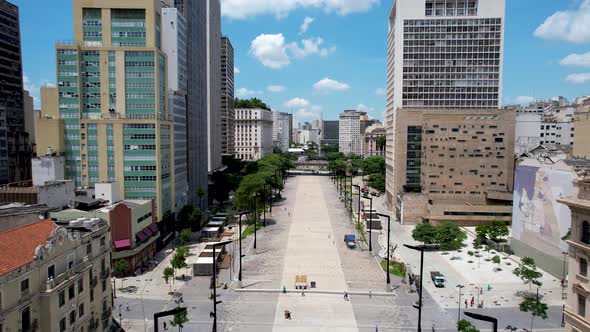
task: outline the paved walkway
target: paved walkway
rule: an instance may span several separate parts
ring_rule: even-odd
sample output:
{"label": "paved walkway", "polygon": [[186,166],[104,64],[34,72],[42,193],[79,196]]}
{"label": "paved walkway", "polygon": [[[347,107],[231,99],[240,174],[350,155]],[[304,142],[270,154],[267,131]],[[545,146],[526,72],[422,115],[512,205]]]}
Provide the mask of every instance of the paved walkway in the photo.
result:
{"label": "paved walkway", "polygon": [[[295,194],[292,221],[289,233],[286,254],[284,260],[282,283],[290,288],[294,285],[296,274],[306,274],[309,282],[315,281],[318,289],[341,290],[348,290],[344,273],[336,245],[328,211],[328,205],[322,192],[321,181],[314,177],[297,177],[297,190]],[[312,329],[318,331],[358,331],[356,320],[351,303],[338,296],[314,293],[303,296],[298,293],[280,296],[277,306],[274,331],[308,331]],[[293,314],[292,320],[286,321],[284,317],[284,310],[290,310]]]}

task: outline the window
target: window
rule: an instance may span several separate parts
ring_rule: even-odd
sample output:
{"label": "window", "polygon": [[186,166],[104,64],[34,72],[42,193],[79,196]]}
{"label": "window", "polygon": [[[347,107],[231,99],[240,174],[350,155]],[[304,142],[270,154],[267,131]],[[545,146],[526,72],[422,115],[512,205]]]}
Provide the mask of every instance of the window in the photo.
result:
{"label": "window", "polygon": [[60,307],[64,306],[66,302],[65,295],[65,290],[61,290],[63,291],[59,292],[59,307]]}
{"label": "window", "polygon": [[105,292],[106,290],[106,280],[102,280],[102,291]]}
{"label": "window", "polygon": [[90,300],[91,304],[94,300],[94,291],[91,287],[89,293]]}
{"label": "window", "polygon": [[588,262],[586,258],[581,258],[579,260],[579,264],[580,272],[579,274],[585,277],[587,276],[587,274]]}
{"label": "window", "polygon": [[70,300],[74,298],[75,296],[75,289],[73,285],[69,287],[68,294],[68,299]]}
{"label": "window", "polygon": [[101,237],[100,241],[100,245],[102,249],[103,248],[106,246],[105,237]]}
{"label": "window", "polygon": [[27,307],[21,311],[21,331],[25,332],[29,332],[32,330],[31,327],[31,316],[30,307]]}
{"label": "window", "polygon": [[65,332],[66,330],[66,319],[65,317],[61,319],[59,323],[59,331],[61,332]]}
{"label": "window", "polygon": [[29,289],[29,278],[22,280],[20,284],[21,292],[22,293],[28,293]]}
{"label": "window", "polygon": [[584,221],[582,224],[581,241],[582,243],[586,244],[590,244],[590,224],[588,221]]}
{"label": "window", "polygon": [[48,267],[48,279],[54,279],[55,277],[55,265],[51,265],[53,266]]}
{"label": "window", "polygon": [[578,315],[585,317],[586,311],[586,297],[582,296],[583,295],[578,294]]}
{"label": "window", "polygon": [[84,287],[83,284],[83,277],[81,277],[78,281],[78,293],[79,293],[83,292]]}
{"label": "window", "polygon": [[73,325],[75,323],[76,319],[76,313],[74,309],[73,311],[71,311],[69,315],[69,319],[70,325]]}
{"label": "window", "polygon": [[83,303],[79,305],[78,309],[78,313],[79,317],[82,317],[84,314],[84,305]]}
{"label": "window", "polygon": [[87,255],[90,255],[92,252],[92,243],[90,243],[86,245],[86,251]]}

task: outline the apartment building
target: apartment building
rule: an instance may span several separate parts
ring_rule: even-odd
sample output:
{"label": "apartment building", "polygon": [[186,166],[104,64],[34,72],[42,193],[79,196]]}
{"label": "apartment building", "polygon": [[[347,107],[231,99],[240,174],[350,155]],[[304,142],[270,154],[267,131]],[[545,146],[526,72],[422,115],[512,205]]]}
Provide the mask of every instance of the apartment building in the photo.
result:
{"label": "apartment building", "polygon": [[402,223],[412,223],[427,222],[436,223],[452,221],[462,225],[474,225],[493,220],[511,221],[514,165],[513,151],[514,139],[515,113],[511,111],[488,109],[467,110],[459,109],[406,109],[396,115],[396,142],[393,187],[393,192],[397,193],[395,203],[397,216]]}
{"label": "apartment building", "polygon": [[253,109],[235,109],[235,136],[236,158],[246,161],[256,161],[272,153],[273,142],[272,137],[273,128],[272,111],[256,108]]}
{"label": "apartment building", "polygon": [[172,116],[173,126],[174,198],[174,211],[177,215],[183,207],[189,203],[188,182],[188,151],[187,128],[187,88],[188,80],[187,57],[187,24],[182,12],[175,8],[162,8],[162,49],[165,53],[167,57],[168,109]]}
{"label": "apartment building", "polygon": [[[398,208],[397,203],[398,190],[406,185],[397,183],[402,173],[394,168],[398,165],[405,165],[411,157],[396,153],[398,147],[404,145],[396,140],[405,138],[407,133],[400,134],[396,133],[398,116],[414,108],[435,110],[486,109],[499,109],[502,98],[502,77],[505,4],[505,0],[395,0],[389,15],[388,44],[386,118],[385,124],[387,133],[386,146],[386,180],[387,201],[392,209]],[[414,127],[415,135],[422,135]]]}
{"label": "apartment building", "polygon": [[321,133],[321,137],[320,141],[321,145],[339,145],[339,121],[333,120],[323,120],[322,123]]}
{"label": "apartment building", "polygon": [[59,223],[46,219],[20,225],[0,233],[0,297],[2,301],[0,308],[0,331],[45,331],[52,332],[75,331],[109,331],[112,325],[112,316],[110,242],[108,225],[100,220],[88,220],[82,223],[76,221]]}
{"label": "apartment building", "polygon": [[361,117],[366,117],[366,112],[361,112],[353,110],[346,110],[339,115],[339,151],[345,154],[352,154],[361,155],[362,151],[361,121]]}
{"label": "apartment building", "polygon": [[[167,70],[166,55],[162,48],[162,13],[161,2],[157,0],[125,1],[106,0],[98,2],[91,0],[75,0],[73,9],[75,41],[56,44],[57,70],[57,87],[43,92],[42,120],[37,137],[46,137],[38,134],[47,134],[52,150],[65,155],[65,177],[74,180],[76,187],[93,189],[97,183],[106,182],[117,183],[118,196],[124,199],[155,200],[156,206],[155,218],[163,229],[171,229],[173,225],[173,214],[175,209],[173,121],[168,102]],[[48,148],[42,144],[38,148]]]}
{"label": "apartment building", "polygon": [[558,201],[568,206],[571,212],[571,232],[567,244],[570,246],[567,252],[569,256],[567,289],[567,299],[564,310],[565,318],[565,331],[570,332],[590,331],[590,294],[588,290],[590,289],[590,281],[588,272],[588,262],[590,255],[590,211],[590,180],[584,179],[576,182],[577,191],[577,195],[559,199]]}
{"label": "apartment building", "polygon": [[228,37],[224,36],[223,35],[221,43],[221,151],[223,155],[233,155],[235,147],[235,140],[234,136],[235,132],[234,125],[235,118],[234,109],[234,49]]}
{"label": "apartment building", "polygon": [[0,0],[0,30],[2,34],[0,45],[0,53],[2,59],[0,74],[0,119],[0,184],[27,180],[31,179],[30,166],[32,153],[29,135],[25,127],[25,107],[23,91],[23,75],[22,68],[19,8],[6,0]]}
{"label": "apartment building", "polygon": [[273,119],[273,146],[278,147],[282,152],[287,152],[290,146],[291,138],[292,114],[276,111],[272,111]]}

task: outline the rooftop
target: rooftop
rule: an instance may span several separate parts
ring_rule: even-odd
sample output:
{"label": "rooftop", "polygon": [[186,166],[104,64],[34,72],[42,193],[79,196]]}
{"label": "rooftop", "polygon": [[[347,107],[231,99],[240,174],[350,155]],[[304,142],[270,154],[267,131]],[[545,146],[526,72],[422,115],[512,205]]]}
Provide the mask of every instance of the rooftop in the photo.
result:
{"label": "rooftop", "polygon": [[45,245],[48,238],[58,226],[50,220],[46,219],[28,225],[19,227],[0,233],[0,275],[3,275],[29,263],[33,262],[36,248],[40,245]]}

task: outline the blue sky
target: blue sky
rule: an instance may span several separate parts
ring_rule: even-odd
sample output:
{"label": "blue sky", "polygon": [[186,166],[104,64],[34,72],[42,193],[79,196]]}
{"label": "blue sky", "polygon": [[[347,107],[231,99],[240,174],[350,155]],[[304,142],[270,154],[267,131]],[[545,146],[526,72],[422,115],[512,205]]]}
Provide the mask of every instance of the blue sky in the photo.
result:
{"label": "blue sky", "polygon": [[[231,40],[235,48],[236,76],[236,94],[241,97],[259,97],[276,109],[294,113],[299,120],[310,120],[322,114],[324,119],[335,119],[341,110],[354,108],[366,110],[374,117],[382,119],[385,106],[385,97],[382,93],[385,83],[387,28],[387,16],[393,0],[222,0],[222,30]],[[590,24],[590,0],[507,0],[504,64],[504,103],[509,104],[560,95],[570,98],[590,94]],[[25,84],[37,98],[42,85],[55,83],[54,45],[56,41],[71,40],[73,35],[72,0],[13,0],[20,7]],[[306,31],[301,31],[304,21],[309,23]]]}

